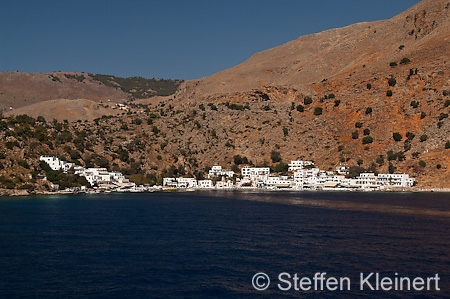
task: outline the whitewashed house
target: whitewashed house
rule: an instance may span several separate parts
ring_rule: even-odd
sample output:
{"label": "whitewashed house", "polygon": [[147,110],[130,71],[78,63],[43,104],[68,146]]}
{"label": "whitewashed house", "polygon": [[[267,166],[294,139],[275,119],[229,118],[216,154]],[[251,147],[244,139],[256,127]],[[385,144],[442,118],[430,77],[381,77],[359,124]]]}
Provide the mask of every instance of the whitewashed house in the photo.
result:
{"label": "whitewashed house", "polygon": [[180,188],[197,188],[198,186],[197,180],[194,178],[188,178],[178,177],[180,178],[176,178],[177,183],[177,187]]}
{"label": "whitewashed house", "polygon": [[229,189],[234,187],[233,181],[229,180],[224,180],[216,182],[215,188],[218,189]]}
{"label": "whitewashed house", "polygon": [[61,160],[60,159],[56,157],[46,156],[40,156],[40,161],[44,161],[45,162],[49,165],[52,170],[59,171],[67,172],[68,171],[73,167],[75,166],[75,164]]}
{"label": "whitewashed house", "polygon": [[414,184],[415,180],[414,178],[410,178],[408,174],[379,174],[378,177],[378,184],[381,185],[385,186],[404,187],[412,187]]}
{"label": "whitewashed house", "polygon": [[298,160],[296,161],[291,161],[291,163],[287,165],[289,166],[288,171],[292,172],[294,171],[301,170],[308,166],[313,166],[314,164],[314,162],[310,161],[306,161]]}
{"label": "whitewashed house", "polygon": [[174,178],[170,178],[166,177],[168,178],[163,178],[163,186],[165,187],[169,187],[176,188],[178,185],[178,183],[176,179]]}
{"label": "whitewashed house", "polygon": [[294,181],[287,176],[277,176],[273,177],[269,177],[265,182],[265,184],[267,187],[274,188],[289,188],[294,185]]}
{"label": "whitewashed house", "polygon": [[208,175],[208,178],[218,177],[221,176],[225,176],[231,178],[234,176],[234,172],[232,171],[223,170],[221,166],[213,166],[210,171],[209,169]]}
{"label": "whitewashed house", "polygon": [[210,189],[214,187],[213,184],[212,180],[199,180],[198,183],[198,188],[203,189]]}

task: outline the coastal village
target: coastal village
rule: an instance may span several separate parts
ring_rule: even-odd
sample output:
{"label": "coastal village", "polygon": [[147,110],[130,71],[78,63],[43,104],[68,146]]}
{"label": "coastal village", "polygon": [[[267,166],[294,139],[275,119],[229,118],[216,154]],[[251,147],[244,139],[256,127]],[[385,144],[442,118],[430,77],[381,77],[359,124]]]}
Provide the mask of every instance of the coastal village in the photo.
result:
{"label": "coastal village", "polygon": [[217,164],[208,171],[207,179],[198,180],[191,177],[164,177],[162,186],[137,186],[119,172],[110,172],[105,168],[86,168],[49,156],[41,156],[40,160],[48,164],[52,170],[75,174],[85,178],[93,188],[82,187],[73,189],[59,190],[59,186],[52,185],[53,192],[68,193],[84,192],[88,193],[111,192],[140,192],[160,190],[200,190],[204,189],[237,190],[259,189],[264,190],[296,190],[301,191],[305,190],[356,191],[404,191],[409,190],[415,185],[415,179],[406,174],[386,174],[362,173],[354,178],[348,178],[349,169],[343,165],[332,171],[324,171],[315,166],[312,161],[291,161],[288,169],[289,175],[273,175],[269,167],[257,167],[243,166],[238,174],[231,170],[225,170]]}

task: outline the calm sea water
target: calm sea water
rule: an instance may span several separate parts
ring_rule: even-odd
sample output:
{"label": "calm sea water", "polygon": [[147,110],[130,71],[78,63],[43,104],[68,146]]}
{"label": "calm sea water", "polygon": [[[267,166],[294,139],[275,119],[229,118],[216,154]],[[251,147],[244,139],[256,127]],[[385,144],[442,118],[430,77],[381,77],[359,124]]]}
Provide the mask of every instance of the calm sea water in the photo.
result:
{"label": "calm sea water", "polygon": [[[0,198],[0,298],[11,298],[256,298],[450,298],[450,194],[374,193],[277,193],[207,192],[56,196],[17,198]],[[379,272],[385,276],[429,277],[439,273],[441,291],[422,292],[390,291],[359,291],[359,279],[361,273]],[[316,272],[326,272],[328,277],[349,277],[352,283],[350,291],[282,291],[277,288],[278,274],[284,272],[312,278]],[[272,284],[264,291],[254,290],[251,279],[258,272],[268,273]]]}

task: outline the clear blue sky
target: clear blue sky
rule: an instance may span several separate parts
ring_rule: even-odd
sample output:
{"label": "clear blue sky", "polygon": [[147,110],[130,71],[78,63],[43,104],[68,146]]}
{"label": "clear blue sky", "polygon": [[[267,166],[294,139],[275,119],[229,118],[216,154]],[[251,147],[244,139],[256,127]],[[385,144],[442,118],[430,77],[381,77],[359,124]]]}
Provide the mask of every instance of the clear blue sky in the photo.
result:
{"label": "clear blue sky", "polygon": [[248,59],[252,54],[283,44],[300,36],[364,21],[372,21],[390,18],[420,1],[418,0],[326,0],[304,1],[299,0],[259,1],[236,0],[218,1],[211,0],[159,1],[120,1],[112,0],[108,1],[24,0],[2,1],[0,8],[0,71],[40,72],[71,71],[110,74],[120,76],[141,76],[150,78],[193,79],[203,77],[234,66]]}

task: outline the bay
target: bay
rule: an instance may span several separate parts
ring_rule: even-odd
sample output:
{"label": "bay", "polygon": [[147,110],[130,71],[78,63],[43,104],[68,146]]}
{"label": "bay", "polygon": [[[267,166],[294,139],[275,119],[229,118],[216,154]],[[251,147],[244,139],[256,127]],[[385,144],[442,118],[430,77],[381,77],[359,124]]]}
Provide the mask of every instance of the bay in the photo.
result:
{"label": "bay", "polygon": [[[0,198],[0,297],[5,298],[104,298],[279,298],[450,298],[450,194],[442,193],[272,192],[231,192],[205,191],[201,192],[162,192],[135,194],[62,195],[15,198]],[[441,291],[375,291],[359,289],[360,273],[378,272],[385,276],[429,277],[439,273]],[[350,277],[352,290],[282,291],[277,287],[279,274],[284,272],[312,278],[317,272],[326,272],[328,277]],[[265,291],[257,291],[252,285],[252,277],[259,272],[265,272],[272,282]]]}

